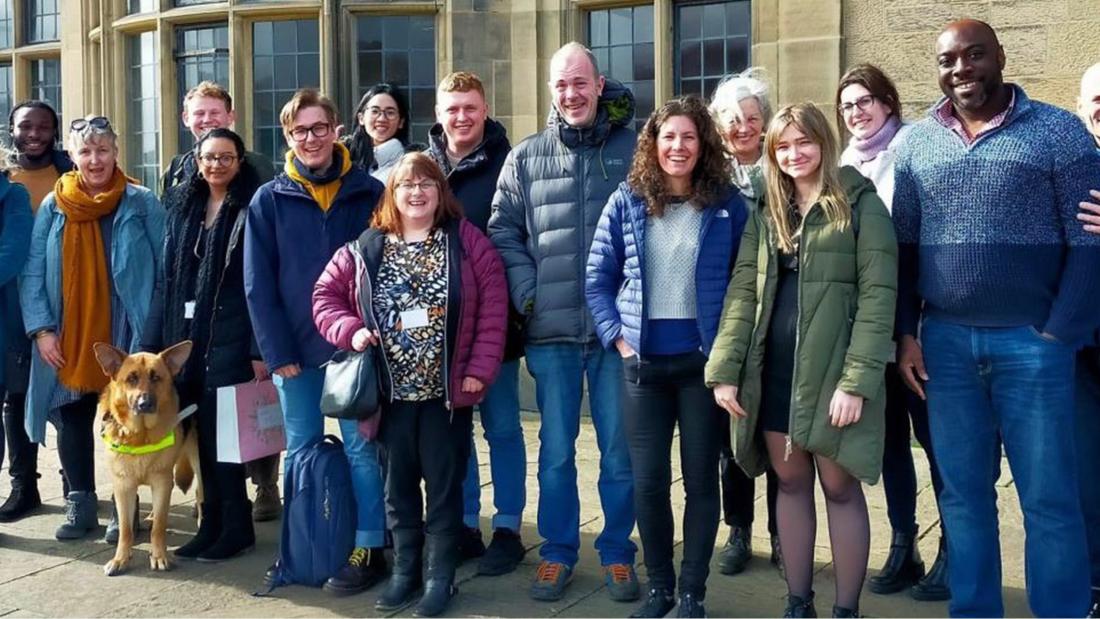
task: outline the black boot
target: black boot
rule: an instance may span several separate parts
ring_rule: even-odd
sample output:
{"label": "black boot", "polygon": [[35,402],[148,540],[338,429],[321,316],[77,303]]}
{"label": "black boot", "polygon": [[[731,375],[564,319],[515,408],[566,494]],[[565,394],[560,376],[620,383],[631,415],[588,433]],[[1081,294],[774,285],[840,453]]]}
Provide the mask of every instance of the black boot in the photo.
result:
{"label": "black boot", "polygon": [[[251,550],[255,547],[255,536],[252,515],[252,505],[249,500],[227,502],[223,503],[220,512],[221,526],[216,540],[197,555],[197,561],[210,563],[223,561],[235,557]],[[203,523],[209,517],[213,515],[208,513],[204,504],[203,512],[204,516]]]}
{"label": "black boot", "polygon": [[862,616],[858,614],[858,609],[851,609],[833,605],[831,617],[836,618],[857,618]]}
{"label": "black boot", "polygon": [[751,543],[751,531],[745,527],[732,526],[730,530],[729,537],[724,547],[719,553],[718,566],[719,572],[726,575],[734,575],[743,572],[752,556]]}
{"label": "black boot", "polygon": [[176,549],[173,554],[178,558],[185,559],[195,559],[216,542],[223,529],[223,511],[218,503],[212,500],[206,500],[202,505],[202,512],[205,516],[200,520],[198,530],[191,540]]}
{"label": "black boot", "polygon": [[422,554],[424,539],[422,529],[393,529],[393,570],[386,588],[375,604],[375,610],[389,611],[399,609],[411,603],[422,584]]}
{"label": "black boot", "polygon": [[357,547],[352,552],[346,564],[333,576],[327,579],[322,588],[333,595],[340,596],[350,595],[367,590],[385,578],[386,572],[386,564],[382,548],[373,548]]}
{"label": "black boot", "polygon": [[429,534],[426,538],[427,577],[423,595],[414,610],[414,617],[434,617],[445,613],[451,600],[458,592],[454,584],[455,571],[458,557],[458,538],[453,535],[437,535]]}
{"label": "black boot", "polygon": [[948,551],[946,537],[941,535],[938,553],[932,567],[927,573],[910,591],[910,596],[919,601],[942,601],[949,600],[951,596],[948,579]]}
{"label": "black boot", "polygon": [[36,482],[24,483],[17,483],[13,481],[10,494],[0,508],[0,522],[7,523],[17,521],[42,505]]}
{"label": "black boot", "polygon": [[464,527],[463,531],[459,539],[459,551],[460,561],[464,562],[468,560],[482,557],[486,552],[486,547],[483,541],[480,529],[475,527]]}
{"label": "black boot", "polygon": [[894,531],[889,554],[879,573],[868,580],[868,588],[875,594],[892,594],[912,586],[924,576],[925,570],[924,564],[920,557],[915,534]]}
{"label": "black boot", "polygon": [[1091,593],[1092,593],[1090,610],[1086,617],[1088,619],[1100,618],[1100,587],[1093,587]]}
{"label": "black boot", "polygon": [[814,593],[812,592],[805,598],[788,594],[787,599],[787,606],[783,615],[784,618],[817,618],[816,610],[814,606]]}

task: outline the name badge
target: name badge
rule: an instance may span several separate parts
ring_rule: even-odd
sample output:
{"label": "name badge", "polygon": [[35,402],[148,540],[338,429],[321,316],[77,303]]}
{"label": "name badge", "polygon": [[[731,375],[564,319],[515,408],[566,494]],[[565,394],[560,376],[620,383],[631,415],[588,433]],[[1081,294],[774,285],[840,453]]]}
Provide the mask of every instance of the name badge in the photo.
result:
{"label": "name badge", "polygon": [[429,325],[429,320],[427,308],[416,308],[411,310],[403,311],[400,314],[403,329],[407,330],[425,327]]}
{"label": "name badge", "polygon": [[195,315],[196,307],[196,301],[186,301],[184,309],[184,318],[189,320],[194,319]]}

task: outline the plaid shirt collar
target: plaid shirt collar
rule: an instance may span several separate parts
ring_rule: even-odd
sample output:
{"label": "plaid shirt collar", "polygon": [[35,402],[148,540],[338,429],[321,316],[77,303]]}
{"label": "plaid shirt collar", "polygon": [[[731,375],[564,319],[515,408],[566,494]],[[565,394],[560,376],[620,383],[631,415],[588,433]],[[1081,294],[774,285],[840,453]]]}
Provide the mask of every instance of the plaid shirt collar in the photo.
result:
{"label": "plaid shirt collar", "polygon": [[1016,88],[1006,84],[1010,89],[1010,98],[1009,103],[1005,110],[994,117],[979,131],[975,135],[971,136],[955,113],[953,105],[950,99],[945,97],[932,111],[933,119],[959,136],[967,146],[970,146],[982,136],[1002,126],[1015,107],[1016,99]]}

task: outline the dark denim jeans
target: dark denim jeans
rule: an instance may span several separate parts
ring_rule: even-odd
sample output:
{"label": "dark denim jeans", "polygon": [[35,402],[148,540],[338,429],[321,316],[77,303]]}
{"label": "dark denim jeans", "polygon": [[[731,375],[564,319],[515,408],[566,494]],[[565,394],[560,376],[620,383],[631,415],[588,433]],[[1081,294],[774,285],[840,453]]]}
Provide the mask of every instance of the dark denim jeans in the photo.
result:
{"label": "dark denim jeans", "polygon": [[1091,585],[1093,589],[1100,589],[1100,349],[1090,348],[1078,354],[1076,373],[1077,447],[1082,510],[1084,517],[1089,550]]}
{"label": "dark denim jeans", "polygon": [[575,443],[580,430],[580,410],[584,384],[587,379],[590,408],[600,454],[598,488],[604,520],[603,530],[594,543],[603,564],[635,563],[636,545],[629,539],[634,527],[633,482],[620,402],[623,376],[622,360],[618,352],[605,350],[597,342],[585,345],[569,344],[528,345],[526,349],[527,366],[536,383],[536,397],[541,417],[539,436],[538,477],[540,491],[537,518],[539,534],[547,541],[539,548],[542,559],[573,566],[577,563],[580,543],[580,510],[577,476]]}
{"label": "dark denim jeans", "polygon": [[949,536],[951,600],[949,610],[952,616],[1002,617],[1001,564],[995,485],[999,470],[1001,443],[1008,458],[1024,516],[1026,580],[1030,607],[1036,616],[1084,616],[1089,604],[1088,560],[1077,478],[1075,411],[1073,401],[1074,352],[1070,347],[1043,337],[1033,328],[976,328],[926,318],[922,336],[925,362],[929,377],[927,388],[931,433],[944,485],[940,506]]}
{"label": "dark denim jeans", "polygon": [[916,517],[917,481],[910,437],[915,437],[925,452],[929,466],[934,493],[938,500],[942,490],[942,481],[931,444],[927,406],[925,402],[907,387],[898,372],[896,364],[891,363],[887,366],[885,380],[887,398],[885,414],[885,440],[882,473],[883,486],[887,505],[888,519],[894,531],[916,535],[918,528]]}

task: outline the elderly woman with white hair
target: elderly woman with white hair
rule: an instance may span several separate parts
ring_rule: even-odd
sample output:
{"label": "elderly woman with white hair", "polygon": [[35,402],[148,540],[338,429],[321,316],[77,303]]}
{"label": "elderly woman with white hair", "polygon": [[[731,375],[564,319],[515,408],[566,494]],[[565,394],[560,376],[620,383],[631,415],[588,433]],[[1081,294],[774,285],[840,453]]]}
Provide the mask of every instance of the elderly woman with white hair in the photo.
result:
{"label": "elderly woman with white hair", "polygon": [[72,121],[66,141],[76,169],[61,176],[36,213],[29,256],[19,289],[26,333],[35,343],[26,403],[26,429],[31,440],[44,443],[46,418],[53,413],[61,418],[57,447],[69,486],[64,521],[54,534],[59,539],[79,539],[98,528],[94,472],[94,442],[93,427],[98,395],[108,381],[91,350],[94,342],[108,342],[125,351],[137,350],[152,298],[156,275],[162,259],[165,213],[154,194],[125,175],[117,164],[117,136],[106,116],[90,116]]}
{"label": "elderly woman with white hair", "polygon": [[761,173],[763,133],[772,116],[771,88],[764,69],[753,67],[727,77],[715,89],[709,108],[716,121],[733,161],[733,182],[739,187],[746,198],[755,199],[761,196],[763,177]]}
{"label": "elderly woman with white hair", "polygon": [[[754,67],[727,77],[716,88],[709,107],[732,160],[732,181],[739,189],[752,209],[763,196],[763,133],[772,116],[771,87],[764,69]],[[755,498],[755,481],[740,469],[733,459],[729,433],[725,431],[720,459],[723,517],[730,530],[728,540],[719,555],[718,568],[721,573],[732,576],[746,569],[752,554],[751,545]],[[775,516],[778,487],[774,472],[770,469],[766,472],[768,527],[771,544],[771,563],[783,570]]]}

